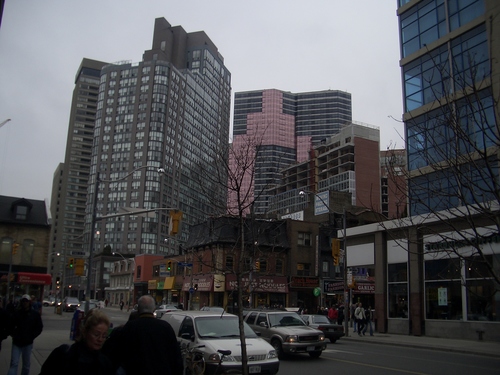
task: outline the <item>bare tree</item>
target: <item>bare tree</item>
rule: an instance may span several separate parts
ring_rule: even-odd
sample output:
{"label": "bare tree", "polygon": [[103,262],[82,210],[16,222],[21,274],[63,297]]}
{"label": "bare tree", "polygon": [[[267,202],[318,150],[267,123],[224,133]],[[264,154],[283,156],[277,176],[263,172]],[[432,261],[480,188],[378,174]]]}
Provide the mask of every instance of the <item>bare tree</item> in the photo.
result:
{"label": "bare tree", "polygon": [[[500,177],[499,153],[500,141],[498,92],[492,84],[490,61],[486,56],[476,54],[473,50],[459,62],[441,51],[429,51],[427,58],[433,68],[418,76],[427,91],[423,90],[422,107],[426,110],[410,112],[406,119],[408,163],[407,168],[401,168],[397,153],[387,158],[385,167],[392,182],[392,187],[400,197],[405,197],[408,203],[409,217],[383,223],[387,229],[398,228],[398,237],[411,242],[406,233],[401,234],[408,226],[418,227],[421,235],[433,239],[421,248],[424,253],[448,253],[449,257],[464,262],[476,278],[494,279],[494,293],[498,291],[500,284],[500,269],[498,255],[491,251],[488,244],[500,242]],[[422,236],[414,239],[422,244]],[[401,184],[402,179],[409,184]]]}

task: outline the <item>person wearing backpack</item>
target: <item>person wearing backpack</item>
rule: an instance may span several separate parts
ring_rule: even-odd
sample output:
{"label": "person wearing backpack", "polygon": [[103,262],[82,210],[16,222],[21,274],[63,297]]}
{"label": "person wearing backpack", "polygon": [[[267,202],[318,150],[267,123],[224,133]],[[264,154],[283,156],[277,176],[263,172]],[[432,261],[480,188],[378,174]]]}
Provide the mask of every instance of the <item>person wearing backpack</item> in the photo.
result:
{"label": "person wearing backpack", "polygon": [[373,336],[372,314],[372,310],[370,305],[367,309],[365,309],[366,324],[363,331],[363,334],[364,336],[369,326],[369,332],[370,336]]}

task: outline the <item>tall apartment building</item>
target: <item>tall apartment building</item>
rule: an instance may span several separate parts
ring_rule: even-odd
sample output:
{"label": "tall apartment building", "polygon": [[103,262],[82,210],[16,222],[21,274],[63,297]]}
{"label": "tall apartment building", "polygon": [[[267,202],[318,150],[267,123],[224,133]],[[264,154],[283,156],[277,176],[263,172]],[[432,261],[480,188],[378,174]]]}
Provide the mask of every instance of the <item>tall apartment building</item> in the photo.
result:
{"label": "tall apartment building", "polygon": [[[188,33],[180,26],[172,27],[163,17],[155,20],[152,49],[146,50],[140,63],[123,62],[104,66],[101,72],[91,163],[87,207],[86,228],[89,233],[96,232],[94,251],[100,253],[107,245],[114,251],[123,254],[175,254],[187,237],[189,225],[203,220],[209,215],[216,213],[211,201],[215,197],[225,201],[226,191],[221,185],[200,186],[200,170],[210,173],[222,146],[226,146],[229,138],[230,96],[230,75],[216,46],[203,31]],[[98,220],[103,216],[116,213],[123,207],[139,209],[165,209],[152,217],[123,216]],[[169,235],[169,207],[183,211],[181,231],[175,238]],[[98,219],[94,229],[90,228],[93,212]]]}
{"label": "tall apartment building", "polygon": [[282,170],[282,179],[280,185],[273,190],[270,200],[270,207],[269,211],[281,215],[289,214],[304,209],[308,203],[300,191],[317,192],[336,191],[350,193],[352,205],[371,209],[381,213],[381,181],[379,155],[380,133],[378,128],[358,123],[352,123],[343,127],[338,133],[324,140],[314,147],[314,151],[310,159],[290,166]]}
{"label": "tall apartment building", "polygon": [[[85,255],[83,248],[84,240],[85,214],[87,194],[94,130],[95,115],[97,110],[97,99],[98,95],[101,69],[106,63],[99,61],[84,58],[76,74],[70,113],[66,149],[64,162],[59,165],[54,174],[52,189],[51,206],[52,224],[47,268],[52,277],[52,290],[56,290],[57,279],[62,280],[69,257]],[[78,277],[74,277],[69,270],[65,280],[67,286],[79,282]]]}
{"label": "tall apartment building", "polygon": [[498,181],[498,151],[493,150],[498,146],[498,107],[499,91],[500,31],[499,2],[494,0],[473,0],[467,1],[445,0],[399,0],[398,12],[401,44],[401,65],[403,81],[405,129],[408,155],[409,185],[409,215],[416,215],[491,200],[493,196],[492,181]]}
{"label": "tall apartment building", "polygon": [[[243,192],[250,189],[250,199],[255,199],[253,208],[256,214],[265,214],[269,207],[269,200],[273,194],[271,190],[281,183],[281,169],[295,163],[304,161],[309,159],[313,145],[330,136],[337,133],[345,123],[349,123],[352,119],[351,93],[334,90],[300,93],[293,93],[276,90],[258,90],[260,91],[240,92],[235,94],[233,129],[233,142],[232,146],[236,151],[248,144],[249,139],[257,144],[256,152],[248,158],[254,158],[255,166],[255,175],[248,178],[242,188]],[[230,208],[234,203],[234,199],[230,192],[229,201]]]}

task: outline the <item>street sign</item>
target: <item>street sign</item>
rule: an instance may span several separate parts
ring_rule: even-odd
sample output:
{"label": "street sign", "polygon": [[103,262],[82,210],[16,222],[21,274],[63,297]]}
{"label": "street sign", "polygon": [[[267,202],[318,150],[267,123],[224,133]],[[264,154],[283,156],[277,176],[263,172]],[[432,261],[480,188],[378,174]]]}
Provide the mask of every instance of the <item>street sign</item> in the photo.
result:
{"label": "street sign", "polygon": [[195,290],[193,287],[190,287],[189,289],[189,293],[192,294],[194,294]]}

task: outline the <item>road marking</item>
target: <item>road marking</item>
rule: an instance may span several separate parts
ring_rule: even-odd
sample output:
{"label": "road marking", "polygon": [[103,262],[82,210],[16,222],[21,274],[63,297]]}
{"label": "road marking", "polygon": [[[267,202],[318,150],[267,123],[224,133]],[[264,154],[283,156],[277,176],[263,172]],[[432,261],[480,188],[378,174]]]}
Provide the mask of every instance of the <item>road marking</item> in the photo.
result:
{"label": "road marking", "polygon": [[327,349],[322,352],[329,353],[343,353],[357,355],[363,355],[363,353],[359,352],[355,352],[342,350],[332,349]]}
{"label": "road marking", "polygon": [[418,372],[411,371],[383,366],[373,365],[362,363],[355,361],[341,360],[343,359],[333,358],[323,357],[323,359],[324,359],[341,362],[346,363],[373,368],[384,369],[382,370],[392,371],[400,373],[412,374],[417,375],[429,375],[429,374]]}

